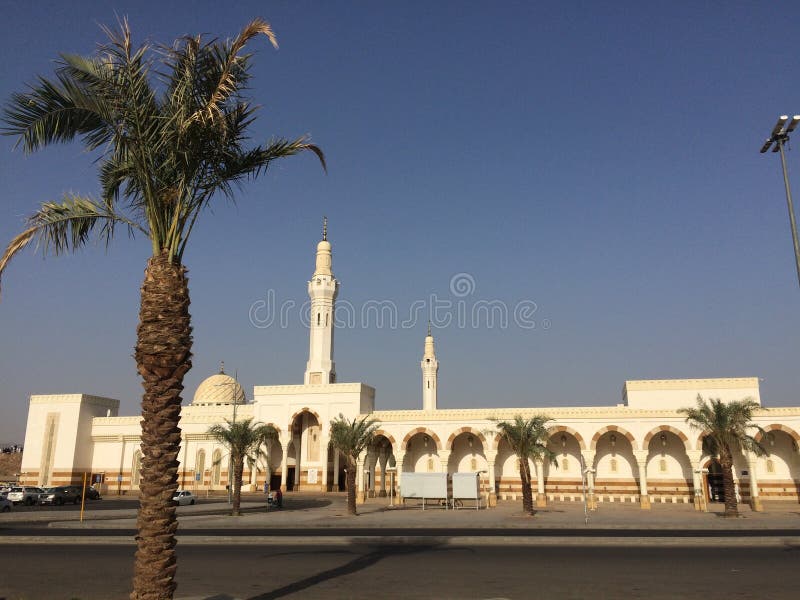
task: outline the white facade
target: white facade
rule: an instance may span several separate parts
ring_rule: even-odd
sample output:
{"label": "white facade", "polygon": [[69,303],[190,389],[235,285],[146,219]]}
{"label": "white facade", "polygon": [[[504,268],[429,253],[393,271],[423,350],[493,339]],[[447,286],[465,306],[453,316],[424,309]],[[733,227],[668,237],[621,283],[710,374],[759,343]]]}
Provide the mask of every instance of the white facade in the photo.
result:
{"label": "white facade", "polygon": [[[421,410],[375,410],[375,389],[363,383],[337,383],[335,366],[333,315],[339,284],[333,275],[331,246],[325,230],[317,249],[315,271],[308,285],[311,307],[309,356],[302,385],[256,386],[249,404],[240,385],[222,370],[204,381],[181,414],[182,443],[179,485],[199,493],[223,490],[228,483],[227,450],[207,434],[209,426],[227,420],[249,418],[276,426],[280,438],[268,448],[268,459],[245,473],[245,489],[258,489],[266,482],[287,489],[337,490],[342,487],[344,462],[328,448],[330,421],[340,414],[348,418],[371,414],[381,425],[374,445],[358,464],[358,490],[365,495],[385,495],[388,491],[387,469],[391,455],[396,459],[397,485],[406,472],[481,473],[481,482],[491,500],[517,497],[521,490],[517,458],[495,432],[495,421],[545,414],[552,419],[549,444],[557,458],[557,465],[532,464],[537,504],[582,499],[582,476],[585,466],[592,498],[599,502],[625,502],[648,508],[652,502],[694,502],[713,494],[714,462],[702,453],[700,432],[691,429],[677,409],[694,405],[698,395],[730,401],[751,398],[761,403],[758,378],[625,381],[621,403],[601,407],[551,408],[461,409],[439,410],[437,404],[439,366],[430,329],[425,339],[421,364],[422,386]],[[100,479],[106,493],[136,492],[139,481],[140,416],[119,417],[117,400],[76,394],[31,397],[20,481],[30,484],[78,483],[85,473]],[[740,497],[759,508],[761,499],[798,501],[800,485],[800,408],[759,409],[753,419],[770,434],[764,441],[769,457],[735,456],[735,477]]]}

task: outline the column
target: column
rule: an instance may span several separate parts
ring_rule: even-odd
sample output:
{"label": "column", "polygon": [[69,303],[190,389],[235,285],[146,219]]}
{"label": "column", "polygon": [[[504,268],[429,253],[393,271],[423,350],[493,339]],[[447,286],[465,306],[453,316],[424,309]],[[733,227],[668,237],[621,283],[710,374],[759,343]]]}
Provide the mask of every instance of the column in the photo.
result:
{"label": "column", "polygon": [[487,450],[486,454],[488,474],[489,483],[488,498],[487,506],[492,507],[496,506],[497,502],[495,472],[495,464],[497,452],[488,452]]}
{"label": "column", "polygon": [[647,451],[634,451],[638,467],[640,482],[640,507],[647,510],[651,508],[648,492],[647,483]]}
{"label": "column", "polygon": [[448,450],[439,450],[438,454],[440,462],[440,471],[444,473],[448,473],[448,469],[449,459],[451,452]]}
{"label": "column", "polygon": [[282,450],[281,473],[281,477],[280,490],[285,493],[287,489],[288,461],[289,435],[282,435],[281,438]]}
{"label": "column", "polygon": [[326,492],[328,491],[328,470],[329,448],[328,446],[329,442],[327,438],[322,438],[321,436],[320,442],[321,446],[322,468],[322,474],[321,491]]}
{"label": "column", "polygon": [[295,459],[294,488],[295,492],[299,490],[300,480],[301,467],[302,461],[301,462],[302,450],[302,442],[303,438],[301,433],[301,435],[295,437],[294,443],[295,451]]}
{"label": "column", "polygon": [[364,486],[365,482],[364,475],[364,469],[365,463],[363,454],[358,457],[356,465],[356,500],[357,504],[361,504],[365,503],[366,497]]}
{"label": "column", "polygon": [[333,449],[334,456],[333,463],[333,474],[332,491],[339,492],[339,453],[337,449]]}
{"label": "column", "polygon": [[537,507],[547,507],[547,499],[545,489],[545,481],[544,470],[545,466],[543,460],[536,460],[535,465],[537,476],[537,493],[535,501]]}
{"label": "column", "polygon": [[585,473],[587,489],[587,505],[590,510],[596,510],[597,506],[597,497],[595,491],[595,470],[594,466],[596,453],[593,451],[582,451],[581,455],[583,459],[583,468],[585,469]]}
{"label": "column", "polygon": [[705,510],[706,504],[703,482],[701,462],[702,455],[702,451],[687,451],[687,455],[692,469],[693,483],[693,501],[695,509],[699,511]]}
{"label": "column", "polygon": [[405,452],[400,450],[395,453],[395,463],[396,471],[395,482],[396,488],[395,493],[397,500],[398,505],[402,504],[401,490],[400,486],[404,460]]}
{"label": "column", "polygon": [[387,495],[386,489],[387,485],[387,481],[388,475],[386,470],[387,466],[388,457],[389,455],[386,449],[382,449],[378,459],[378,463],[381,469],[381,479],[380,488],[378,494],[379,497],[386,497]]}
{"label": "column", "polygon": [[746,458],[749,470],[750,492],[750,507],[755,512],[763,512],[763,506],[760,498],[756,471],[757,463],[757,457],[751,453],[746,453]]}

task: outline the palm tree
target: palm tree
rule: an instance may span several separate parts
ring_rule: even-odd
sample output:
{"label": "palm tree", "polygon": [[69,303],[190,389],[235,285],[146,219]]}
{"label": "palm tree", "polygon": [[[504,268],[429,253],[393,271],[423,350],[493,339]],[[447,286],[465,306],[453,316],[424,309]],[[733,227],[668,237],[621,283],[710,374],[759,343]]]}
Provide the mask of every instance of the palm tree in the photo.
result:
{"label": "palm tree", "polygon": [[750,451],[758,456],[767,455],[767,450],[747,431],[753,429],[764,434],[764,430],[756,424],[751,422],[753,411],[763,408],[751,398],[726,403],[719,399],[710,399],[706,401],[698,394],[696,408],[680,408],[678,412],[686,415],[686,421],[691,427],[703,431],[702,449],[704,454],[718,458],[722,471],[725,502],[725,517],[738,517],[738,504],[736,499],[733,475],[733,452]]}
{"label": "palm tree", "polygon": [[358,458],[372,444],[378,421],[367,416],[359,420],[355,418],[351,421],[347,420],[341,413],[337,418],[331,421],[330,444],[333,449],[340,452],[345,458],[347,464],[346,475],[347,503],[348,514],[357,515],[356,502],[356,475]]}
{"label": "palm tree", "polygon": [[40,78],[24,92],[14,94],[4,110],[5,134],[15,136],[26,153],[80,138],[87,151],[97,156],[101,194],[99,200],[67,193],[61,202],[44,202],[28,220],[26,229],[12,240],[0,258],[0,276],[13,256],[31,244],[42,246],[45,253],[62,254],[79,249],[95,237],[108,244],[119,226],[148,238],[152,249],[144,274],[134,357],[143,382],[141,491],[132,598],[172,598],[176,585],[175,534],[177,523],[171,496],[176,488],[180,437],[179,423],[183,378],[191,367],[192,334],[187,273],[182,260],[191,233],[200,214],[219,198],[233,199],[233,186],[264,172],[274,160],[311,150],[325,165],[322,152],[304,137],[290,140],[280,138],[246,148],[248,126],[253,122],[256,110],[243,95],[249,81],[252,55],[243,52],[246,44],[262,33],[277,47],[274,33],[267,22],[256,18],[231,41],[205,40],[200,36],[179,38],[171,47],[133,46],[127,21],[120,23],[119,32],[104,28],[109,40],[89,57],[62,54],[53,79]]}
{"label": "palm tree", "polygon": [[233,467],[233,495],[232,516],[240,516],[242,478],[245,460],[252,470],[259,458],[266,458],[267,454],[262,448],[268,446],[271,441],[277,439],[278,433],[273,426],[260,423],[253,423],[252,418],[241,421],[231,422],[226,420],[226,425],[218,424],[211,426],[208,431],[211,436],[225,445],[229,450]]}
{"label": "palm tree", "polygon": [[517,457],[522,485],[523,512],[531,516],[535,515],[531,486],[531,476],[529,460],[549,460],[551,464],[557,465],[556,454],[547,448],[548,433],[545,424],[552,419],[543,415],[538,415],[526,420],[517,414],[513,421],[494,421],[503,439],[505,439]]}

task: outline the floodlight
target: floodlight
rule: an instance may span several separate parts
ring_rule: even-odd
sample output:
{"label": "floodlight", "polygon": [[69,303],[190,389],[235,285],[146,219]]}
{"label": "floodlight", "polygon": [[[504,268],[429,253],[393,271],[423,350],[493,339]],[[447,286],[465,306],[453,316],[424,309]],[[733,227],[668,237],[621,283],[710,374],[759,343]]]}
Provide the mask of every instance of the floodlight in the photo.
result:
{"label": "floodlight", "polygon": [[788,125],[786,129],[786,133],[792,133],[800,121],[800,115],[794,115],[791,121]]}
{"label": "floodlight", "polygon": [[779,134],[784,125],[788,119],[788,115],[781,115],[778,119],[771,133],[771,138]]}
{"label": "floodlight", "polygon": [[769,149],[772,144],[773,143],[771,139],[767,139],[762,147],[760,151],[760,153],[765,153]]}

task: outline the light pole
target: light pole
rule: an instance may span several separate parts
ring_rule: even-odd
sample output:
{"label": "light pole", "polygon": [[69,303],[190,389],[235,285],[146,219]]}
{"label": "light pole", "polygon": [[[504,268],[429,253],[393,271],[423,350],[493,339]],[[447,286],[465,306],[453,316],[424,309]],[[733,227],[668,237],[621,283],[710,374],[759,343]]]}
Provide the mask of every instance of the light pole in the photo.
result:
{"label": "light pole", "polygon": [[784,145],[789,141],[789,134],[793,132],[800,120],[800,115],[794,115],[790,122],[787,114],[779,117],[769,137],[761,148],[760,153],[766,153],[772,146],[772,153],[779,152],[781,157],[782,169],[787,201],[798,279],[800,285],[800,241],[798,241],[798,235],[787,171],[784,149]]}

